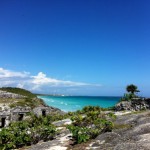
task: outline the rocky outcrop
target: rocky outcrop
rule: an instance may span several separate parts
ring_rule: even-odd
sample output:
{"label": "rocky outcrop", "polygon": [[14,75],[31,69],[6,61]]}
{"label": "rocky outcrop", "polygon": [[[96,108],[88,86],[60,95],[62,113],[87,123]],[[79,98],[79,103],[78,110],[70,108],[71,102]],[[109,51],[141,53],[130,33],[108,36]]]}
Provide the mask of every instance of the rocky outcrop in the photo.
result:
{"label": "rocky outcrop", "polygon": [[53,124],[58,127],[71,124],[72,123],[71,119],[67,118],[69,119],[59,120],[61,121],[56,121],[51,124]]}
{"label": "rocky outcrop", "polygon": [[66,150],[67,148],[71,150],[122,150],[150,150],[150,111],[146,111],[138,114],[131,114],[119,116],[117,118],[114,122],[114,128],[112,132],[106,132],[101,134],[91,141],[84,143],[76,145],[72,145],[72,136],[68,130],[64,129],[64,124],[61,123],[63,122],[55,122],[54,124],[57,126],[62,126],[63,129],[61,134],[56,137],[56,139],[47,142],[39,143],[28,148],[26,149],[33,150],[37,149],[46,150]]}
{"label": "rocky outcrop", "polygon": [[54,140],[49,141],[45,142],[40,142],[35,145],[31,145],[31,146],[26,148],[26,150],[67,150],[68,144],[69,146],[69,142],[70,140],[72,135],[69,131],[69,130],[64,128],[61,132],[62,132],[62,133],[56,136]]}
{"label": "rocky outcrop", "polygon": [[0,90],[0,98],[6,98],[4,99],[11,98],[17,99],[24,98],[26,97],[18,94],[16,94],[12,93]]}
{"label": "rocky outcrop", "polygon": [[[132,114],[120,116],[117,117],[114,128],[112,132],[108,132],[100,134],[95,140],[86,147],[86,149],[93,150],[95,149],[100,150],[143,150],[150,150],[150,111],[146,111],[148,112],[145,112],[137,114]],[[116,129],[115,127],[116,125]]]}
{"label": "rocky outcrop", "polygon": [[132,101],[122,101],[117,104],[116,103],[115,110],[118,111],[128,110],[131,111],[138,111],[143,110],[150,109],[150,101],[149,97],[148,99],[135,98],[135,99],[130,100]]}

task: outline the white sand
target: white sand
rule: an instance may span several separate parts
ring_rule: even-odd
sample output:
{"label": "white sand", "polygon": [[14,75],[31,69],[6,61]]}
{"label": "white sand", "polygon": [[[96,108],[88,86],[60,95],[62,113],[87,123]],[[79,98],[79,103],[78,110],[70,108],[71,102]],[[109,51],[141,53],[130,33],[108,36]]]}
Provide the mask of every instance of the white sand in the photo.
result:
{"label": "white sand", "polygon": [[44,149],[47,150],[67,150],[67,147],[58,146],[54,146],[48,149]]}

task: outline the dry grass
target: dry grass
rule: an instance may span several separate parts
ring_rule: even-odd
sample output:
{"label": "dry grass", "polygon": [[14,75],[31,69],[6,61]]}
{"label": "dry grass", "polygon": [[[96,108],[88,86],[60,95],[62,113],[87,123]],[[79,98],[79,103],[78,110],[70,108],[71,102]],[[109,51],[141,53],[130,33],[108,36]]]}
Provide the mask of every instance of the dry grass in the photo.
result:
{"label": "dry grass", "polygon": [[17,99],[13,98],[15,99],[11,98],[0,98],[0,104],[3,103],[1,104],[7,103],[5,104],[11,103],[15,103],[19,101],[24,101],[24,99]]}
{"label": "dry grass", "polygon": [[132,128],[132,125],[130,124],[114,124],[113,130],[114,129],[124,129],[124,128],[128,129]]}
{"label": "dry grass", "polygon": [[25,107],[23,106],[27,107],[25,106],[33,108],[39,106],[44,105],[44,102],[41,100],[37,98],[24,98],[20,99],[12,98],[0,98],[0,106],[4,106],[2,105],[8,106],[12,108],[18,106],[20,106]]}

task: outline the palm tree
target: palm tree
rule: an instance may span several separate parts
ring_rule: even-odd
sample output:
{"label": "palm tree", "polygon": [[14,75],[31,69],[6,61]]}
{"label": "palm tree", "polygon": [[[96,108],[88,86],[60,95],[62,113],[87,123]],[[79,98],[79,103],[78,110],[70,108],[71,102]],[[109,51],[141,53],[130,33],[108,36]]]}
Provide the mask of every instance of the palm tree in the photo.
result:
{"label": "palm tree", "polygon": [[129,93],[134,94],[136,92],[141,92],[139,91],[137,86],[133,84],[131,84],[126,87],[127,92],[131,92]]}

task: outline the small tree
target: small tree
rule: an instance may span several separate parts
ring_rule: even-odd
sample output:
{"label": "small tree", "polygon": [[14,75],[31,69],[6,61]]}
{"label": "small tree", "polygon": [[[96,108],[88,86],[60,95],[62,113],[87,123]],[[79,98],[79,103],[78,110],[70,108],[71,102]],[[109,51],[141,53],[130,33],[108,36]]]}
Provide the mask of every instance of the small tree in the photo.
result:
{"label": "small tree", "polygon": [[138,98],[138,96],[134,93],[139,92],[141,91],[139,91],[137,86],[133,84],[131,84],[127,86],[126,89],[127,92],[129,92],[124,94],[124,95],[121,99],[121,101],[129,101],[133,99],[134,98]]}
{"label": "small tree", "polygon": [[131,93],[131,94],[135,95],[135,92],[141,92],[139,91],[137,86],[133,84],[131,84],[126,87],[127,92]]}

